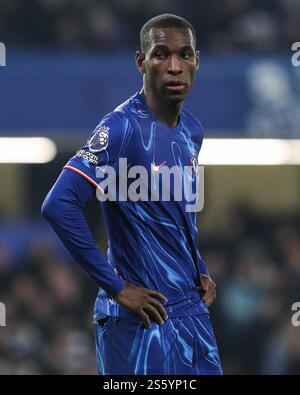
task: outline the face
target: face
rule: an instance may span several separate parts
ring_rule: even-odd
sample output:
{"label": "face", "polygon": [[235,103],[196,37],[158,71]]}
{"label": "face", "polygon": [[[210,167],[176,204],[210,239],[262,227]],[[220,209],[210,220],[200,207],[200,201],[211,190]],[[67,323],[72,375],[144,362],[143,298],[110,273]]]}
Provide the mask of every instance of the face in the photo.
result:
{"label": "face", "polygon": [[195,50],[194,42],[192,33],[189,29],[181,28],[155,28],[151,30],[149,35],[150,41],[146,54],[137,53],[137,63],[139,68],[144,74],[144,86],[146,91],[150,92],[159,99],[182,102],[193,85],[195,80],[195,75],[199,66],[199,52]]}

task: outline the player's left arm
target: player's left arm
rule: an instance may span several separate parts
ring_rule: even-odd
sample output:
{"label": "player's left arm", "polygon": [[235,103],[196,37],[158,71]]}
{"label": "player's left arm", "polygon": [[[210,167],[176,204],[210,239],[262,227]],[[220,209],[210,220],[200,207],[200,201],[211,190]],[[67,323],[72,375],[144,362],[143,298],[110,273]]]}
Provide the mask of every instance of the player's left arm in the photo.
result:
{"label": "player's left arm", "polygon": [[216,297],[216,285],[214,281],[211,278],[204,274],[200,274],[200,278],[198,290],[202,293],[202,298],[206,306],[207,307],[208,307],[215,301]]}
{"label": "player's left arm", "polygon": [[[197,251],[197,256],[200,272],[199,284],[197,288],[201,295],[206,307],[208,307],[215,301],[216,297],[216,284],[211,278],[210,274],[207,267],[198,250]],[[200,122],[198,120],[199,124],[199,132],[200,130],[199,137],[200,137],[198,155],[200,152],[202,147],[203,139],[203,128]]]}
{"label": "player's left arm", "polygon": [[197,249],[197,254],[199,263],[200,271],[199,285],[197,288],[201,294],[203,300],[206,306],[207,307],[208,307],[215,301],[216,297],[216,286],[215,282],[211,279],[208,269],[198,250]]}

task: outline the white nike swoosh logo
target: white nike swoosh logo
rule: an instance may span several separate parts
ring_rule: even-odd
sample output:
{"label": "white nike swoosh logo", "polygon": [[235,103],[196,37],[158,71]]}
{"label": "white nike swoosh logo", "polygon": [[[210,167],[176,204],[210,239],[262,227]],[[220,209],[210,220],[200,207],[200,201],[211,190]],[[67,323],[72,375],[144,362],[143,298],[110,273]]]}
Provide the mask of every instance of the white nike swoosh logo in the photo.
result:
{"label": "white nike swoosh logo", "polygon": [[154,162],[152,162],[152,167],[153,171],[158,172],[162,166],[163,167],[166,163],[166,161],[162,162],[161,164],[157,165],[156,166]]}

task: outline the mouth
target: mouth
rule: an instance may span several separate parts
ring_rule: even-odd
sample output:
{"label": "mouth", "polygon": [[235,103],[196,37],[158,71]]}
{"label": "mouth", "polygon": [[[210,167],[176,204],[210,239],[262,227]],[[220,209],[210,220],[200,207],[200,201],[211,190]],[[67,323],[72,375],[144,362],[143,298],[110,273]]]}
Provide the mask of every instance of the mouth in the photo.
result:
{"label": "mouth", "polygon": [[185,89],[187,85],[188,84],[184,81],[180,80],[169,80],[171,81],[167,81],[164,85],[168,90],[175,92],[179,92]]}

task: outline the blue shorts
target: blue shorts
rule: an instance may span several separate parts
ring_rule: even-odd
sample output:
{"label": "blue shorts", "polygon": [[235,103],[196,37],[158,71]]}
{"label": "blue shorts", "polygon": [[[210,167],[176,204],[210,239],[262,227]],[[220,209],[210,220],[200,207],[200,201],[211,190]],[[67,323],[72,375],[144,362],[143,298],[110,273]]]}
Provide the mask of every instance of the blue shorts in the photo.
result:
{"label": "blue shorts", "polygon": [[143,321],[136,319],[131,319],[108,317],[96,324],[96,347],[98,371],[99,375],[183,375],[222,374],[222,371],[217,346],[212,327],[208,314],[200,314],[200,315],[169,319],[161,326],[153,322],[151,329],[145,329]]}

